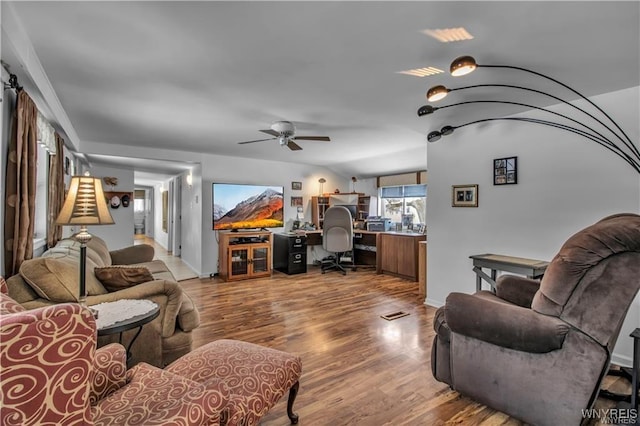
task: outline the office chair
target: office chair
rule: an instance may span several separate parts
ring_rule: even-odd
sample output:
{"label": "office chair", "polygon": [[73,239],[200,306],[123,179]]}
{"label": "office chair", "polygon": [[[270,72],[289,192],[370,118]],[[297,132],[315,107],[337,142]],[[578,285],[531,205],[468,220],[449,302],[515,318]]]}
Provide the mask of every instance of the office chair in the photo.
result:
{"label": "office chair", "polygon": [[323,273],[330,269],[337,269],[346,275],[346,270],[341,262],[349,254],[351,269],[355,270],[353,258],[353,220],[350,212],[345,206],[334,206],[327,209],[324,215],[323,228],[323,248],[334,255],[322,260],[321,271]]}

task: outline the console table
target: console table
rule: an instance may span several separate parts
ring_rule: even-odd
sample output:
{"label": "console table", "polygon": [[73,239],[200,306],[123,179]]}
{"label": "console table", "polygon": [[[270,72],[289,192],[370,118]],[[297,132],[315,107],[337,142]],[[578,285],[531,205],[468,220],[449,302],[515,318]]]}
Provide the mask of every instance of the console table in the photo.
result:
{"label": "console table", "polygon": [[[498,270],[524,275],[533,279],[542,277],[550,262],[533,259],[494,254],[482,254],[469,256],[473,261],[473,270],[476,274],[476,291],[482,290],[482,278],[491,286],[491,290],[495,292],[497,273]],[[482,268],[490,269],[490,276],[485,273]]]}

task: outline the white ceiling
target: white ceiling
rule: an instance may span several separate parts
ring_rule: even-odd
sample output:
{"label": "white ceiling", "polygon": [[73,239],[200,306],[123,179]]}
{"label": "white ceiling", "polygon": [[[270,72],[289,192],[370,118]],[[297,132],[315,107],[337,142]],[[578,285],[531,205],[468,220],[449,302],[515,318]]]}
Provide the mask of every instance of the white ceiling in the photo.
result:
{"label": "white ceiling", "polygon": [[[428,88],[439,83],[449,87],[485,83],[504,83],[539,87],[569,99],[569,94],[548,85],[537,86],[541,80],[517,71],[481,69],[463,79],[443,75],[420,78],[396,73],[403,70],[430,66],[447,70],[452,59],[468,53],[482,64],[507,64],[533,69],[561,80],[588,96],[640,85],[639,2],[268,2],[149,2],[44,2],[2,2],[16,12],[54,91],[70,123],[55,123],[82,152],[82,142],[146,146],[152,159],[154,150],[165,149],[286,161],[325,166],[343,175],[367,177],[426,168],[426,133],[443,125],[515,112],[512,106],[454,107],[420,119],[415,111],[426,102],[424,95]],[[240,145],[236,142],[263,138],[258,129],[268,129],[273,120],[290,120],[297,124],[299,135],[330,135],[332,142],[299,141],[304,150],[295,152],[278,146],[277,141]],[[488,98],[532,102],[531,95],[494,89],[457,91],[450,102]],[[425,35],[420,30],[464,27],[476,38],[466,42],[442,43]],[[23,81],[29,81],[29,67],[18,63],[21,56],[3,33],[2,58]],[[165,172],[164,165],[147,162],[132,165],[151,172]],[[108,162],[109,157],[87,155],[91,161]]]}

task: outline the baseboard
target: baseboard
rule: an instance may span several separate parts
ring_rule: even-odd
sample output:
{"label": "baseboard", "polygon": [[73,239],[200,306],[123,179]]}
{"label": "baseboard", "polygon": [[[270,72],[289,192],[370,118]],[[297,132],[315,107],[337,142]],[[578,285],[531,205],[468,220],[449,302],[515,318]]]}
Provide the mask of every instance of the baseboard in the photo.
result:
{"label": "baseboard", "polygon": [[633,360],[631,357],[614,353],[613,352],[611,359],[611,363],[621,366],[626,367],[630,367],[630,369],[633,365]]}
{"label": "baseboard", "polygon": [[444,305],[444,303],[440,301],[437,301],[432,299],[426,298],[424,302],[424,304],[430,306],[438,308]]}

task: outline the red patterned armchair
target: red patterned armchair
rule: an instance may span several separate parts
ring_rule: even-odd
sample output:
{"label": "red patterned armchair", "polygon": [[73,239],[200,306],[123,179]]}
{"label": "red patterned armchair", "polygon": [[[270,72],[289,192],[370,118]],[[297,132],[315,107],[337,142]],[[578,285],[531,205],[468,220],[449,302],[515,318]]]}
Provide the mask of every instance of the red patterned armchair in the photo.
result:
{"label": "red patterned armchair", "polygon": [[138,364],[127,372],[124,347],[114,343],[96,350],[95,322],[89,311],[77,304],[63,304],[27,311],[5,294],[0,293],[0,364],[2,373],[0,379],[0,425],[65,424],[123,425],[128,424],[153,425],[219,425],[221,414],[228,403],[229,391],[224,383],[215,379],[200,383],[144,363]]}
{"label": "red patterned armchair", "polygon": [[5,281],[0,276],[0,426],[39,424],[82,425],[255,425],[289,389],[288,414],[293,424],[299,419],[292,411],[301,372],[300,358],[287,353],[244,342],[221,340],[210,343],[180,358],[163,370],[142,362],[127,371],[125,348],[118,344],[112,344],[96,349],[96,330],[95,321],[89,310],[77,304],[66,303],[28,310],[7,295]]}

